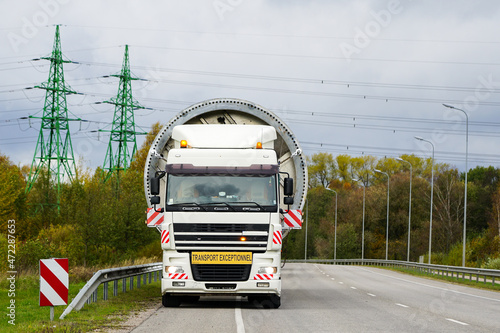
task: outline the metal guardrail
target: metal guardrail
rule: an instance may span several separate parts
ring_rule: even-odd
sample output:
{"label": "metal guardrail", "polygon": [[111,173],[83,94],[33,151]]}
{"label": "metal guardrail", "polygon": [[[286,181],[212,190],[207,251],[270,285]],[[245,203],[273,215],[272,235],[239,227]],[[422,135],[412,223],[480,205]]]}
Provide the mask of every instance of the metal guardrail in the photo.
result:
{"label": "metal guardrail", "polygon": [[365,259],[309,259],[307,260],[287,260],[288,263],[316,263],[323,264],[346,265],[367,265],[408,268],[413,270],[430,274],[445,276],[460,279],[460,275],[463,280],[466,280],[466,275],[471,282],[474,276],[475,282],[479,282],[480,278],[486,283],[491,282],[494,286],[496,281],[500,280],[500,270],[486,269],[455,266],[436,265],[404,261],[389,260]]}
{"label": "metal guardrail", "polygon": [[142,280],[142,284],[151,283],[153,278],[155,282],[161,277],[162,263],[157,263],[123,267],[99,270],[92,277],[79,292],[59,318],[62,319],[72,311],[73,309],[78,311],[83,307],[85,303],[89,304],[93,302],[97,301],[97,291],[99,286],[103,283],[103,299],[107,301],[108,295],[108,282],[114,281],[113,288],[113,295],[116,296],[118,292],[118,280],[122,279],[122,290],[124,293],[127,289],[127,279],[129,279],[129,289],[132,290],[134,283],[134,278],[137,277],[137,287],[141,287],[141,278]]}

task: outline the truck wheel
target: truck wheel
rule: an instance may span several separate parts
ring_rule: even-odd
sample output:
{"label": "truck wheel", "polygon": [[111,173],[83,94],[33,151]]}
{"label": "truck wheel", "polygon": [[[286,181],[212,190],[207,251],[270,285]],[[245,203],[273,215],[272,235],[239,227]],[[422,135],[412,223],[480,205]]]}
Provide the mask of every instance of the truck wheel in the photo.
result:
{"label": "truck wheel", "polygon": [[261,302],[262,306],[266,309],[275,309],[279,308],[281,304],[281,300],[280,296],[274,295],[270,295],[270,296]]}
{"label": "truck wheel", "polygon": [[170,294],[164,294],[162,297],[162,303],[164,307],[179,307],[181,303],[181,301],[180,297],[176,296],[168,295]]}
{"label": "truck wheel", "polygon": [[264,299],[260,297],[256,296],[248,296],[248,301],[250,304],[255,306],[259,306]]}

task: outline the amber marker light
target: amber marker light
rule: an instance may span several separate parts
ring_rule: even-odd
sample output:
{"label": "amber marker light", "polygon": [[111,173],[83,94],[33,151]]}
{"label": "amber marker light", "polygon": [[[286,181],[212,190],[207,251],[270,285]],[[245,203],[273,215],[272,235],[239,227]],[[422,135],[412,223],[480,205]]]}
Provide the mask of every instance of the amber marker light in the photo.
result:
{"label": "amber marker light", "polygon": [[240,237],[240,241],[244,241],[242,242],[246,241],[246,237]]}
{"label": "amber marker light", "polygon": [[258,149],[262,149],[262,142],[257,142],[256,147]]}
{"label": "amber marker light", "polygon": [[180,147],[182,148],[186,148],[187,146],[187,141],[185,140],[181,140],[180,143]]}

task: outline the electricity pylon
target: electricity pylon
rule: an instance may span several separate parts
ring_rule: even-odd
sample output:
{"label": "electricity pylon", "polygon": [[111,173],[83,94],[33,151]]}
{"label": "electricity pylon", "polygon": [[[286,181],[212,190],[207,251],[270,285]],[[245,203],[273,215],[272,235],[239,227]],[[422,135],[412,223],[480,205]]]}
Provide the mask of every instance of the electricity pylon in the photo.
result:
{"label": "electricity pylon", "polygon": [[121,73],[116,75],[110,75],[120,79],[117,97],[103,103],[115,104],[115,110],[111,131],[101,130],[102,131],[111,133],[107,151],[102,169],[106,172],[105,179],[106,181],[115,173],[119,183],[120,171],[126,171],[137,149],[136,134],[147,134],[142,132],[136,132],[134,118],[134,109],[144,109],[141,105],[133,100],[132,93],[132,80],[140,80],[131,76],[128,49],[128,45],[126,45]]}
{"label": "electricity pylon", "polygon": [[72,180],[76,173],[76,169],[69,127],[69,121],[78,120],[82,119],[69,119],[66,99],[66,95],[76,93],[67,86],[64,79],[63,66],[64,63],[71,63],[71,61],[63,59],[61,48],[61,44],[59,30],[59,26],[56,26],[55,39],[51,56],[40,58],[51,61],[48,81],[39,85],[34,87],[46,90],[45,100],[42,117],[31,116],[28,118],[41,120],[41,126],[35,151],[25,192],[28,193],[32,188],[42,170],[46,170],[49,179],[53,180],[56,184],[57,188],[57,206],[59,209],[61,186],[65,180]]}

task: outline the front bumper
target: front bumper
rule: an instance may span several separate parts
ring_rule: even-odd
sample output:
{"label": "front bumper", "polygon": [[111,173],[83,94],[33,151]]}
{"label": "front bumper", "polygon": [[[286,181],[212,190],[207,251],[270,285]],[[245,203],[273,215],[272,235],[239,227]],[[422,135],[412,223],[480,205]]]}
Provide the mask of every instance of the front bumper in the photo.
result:
{"label": "front bumper", "polygon": [[[175,280],[168,278],[162,278],[162,294],[190,295],[205,296],[213,296],[217,295],[222,296],[242,296],[255,295],[274,294],[281,297],[281,279],[267,280],[252,280],[240,282],[218,282],[206,281],[208,282],[189,280]],[[265,286],[258,287],[257,284]],[[184,282],[184,286],[178,286],[183,284]]]}

